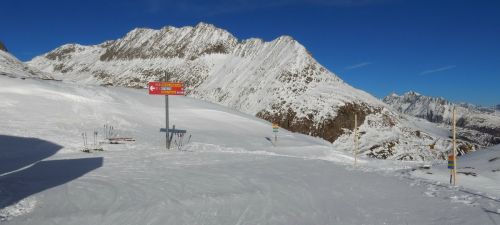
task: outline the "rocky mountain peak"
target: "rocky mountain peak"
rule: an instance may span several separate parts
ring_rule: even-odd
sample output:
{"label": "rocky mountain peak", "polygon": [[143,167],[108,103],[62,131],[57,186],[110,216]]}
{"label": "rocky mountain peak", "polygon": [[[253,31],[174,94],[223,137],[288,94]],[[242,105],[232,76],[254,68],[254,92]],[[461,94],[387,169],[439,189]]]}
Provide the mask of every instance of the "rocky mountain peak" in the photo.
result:
{"label": "rocky mountain peak", "polygon": [[397,93],[392,93],[384,98],[383,100],[385,103],[392,104],[405,104],[414,105],[418,103],[419,104],[429,105],[430,104],[447,105],[451,105],[451,103],[443,98],[441,97],[436,97],[426,96],[414,91],[409,91],[400,96],[401,95],[395,94]]}
{"label": "rocky mountain peak", "polygon": [[204,54],[209,54],[220,53],[225,54],[230,53],[238,42],[238,40],[228,32],[209,24],[204,23],[200,23],[194,27],[185,26],[187,27],[178,28],[167,26],[159,30],[144,28],[136,28],[123,37],[113,42],[103,46],[105,51],[100,58],[101,61],[138,59],[155,58],[181,58],[193,60]]}
{"label": "rocky mountain peak", "polygon": [[421,94],[415,91],[409,91],[404,94],[406,96],[421,96]]}
{"label": "rocky mountain peak", "polygon": [[199,22],[194,28],[194,29],[199,30],[215,30],[220,29],[218,28],[212,24],[207,23],[203,22]]}

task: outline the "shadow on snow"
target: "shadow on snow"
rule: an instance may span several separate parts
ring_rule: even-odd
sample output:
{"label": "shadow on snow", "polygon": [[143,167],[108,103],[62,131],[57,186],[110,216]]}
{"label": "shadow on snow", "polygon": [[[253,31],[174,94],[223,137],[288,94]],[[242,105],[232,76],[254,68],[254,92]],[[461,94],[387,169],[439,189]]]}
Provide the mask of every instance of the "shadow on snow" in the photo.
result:
{"label": "shadow on snow", "polygon": [[102,157],[58,160],[40,161],[53,155],[62,148],[62,146],[43,140],[35,138],[28,138],[0,135],[0,209],[4,208],[32,195],[43,191],[66,183],[102,166],[103,162]]}

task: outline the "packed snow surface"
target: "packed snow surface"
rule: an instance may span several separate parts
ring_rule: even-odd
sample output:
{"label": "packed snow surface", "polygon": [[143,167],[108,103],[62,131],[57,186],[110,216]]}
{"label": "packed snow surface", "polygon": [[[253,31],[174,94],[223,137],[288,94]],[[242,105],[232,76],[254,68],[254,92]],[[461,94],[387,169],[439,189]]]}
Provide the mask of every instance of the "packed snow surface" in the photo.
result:
{"label": "packed snow surface", "polygon": [[[485,193],[487,195],[496,196],[500,196],[500,187],[499,183],[500,179],[500,145],[496,145],[484,150],[478,151],[462,156],[457,163],[459,176],[458,182],[465,187],[478,190]],[[437,180],[441,181],[445,183],[449,181],[450,172],[447,167],[447,163],[441,163],[430,170],[425,172],[419,171],[415,171],[414,174],[420,177],[424,177],[428,179]]]}
{"label": "packed snow surface", "polygon": [[[0,76],[0,220],[5,224],[274,224],[500,224],[500,193],[476,191],[482,184],[480,180],[465,187],[450,187],[444,182],[412,175],[411,168],[418,168],[419,162],[381,161],[362,158],[355,168],[350,152],[335,149],[331,144],[320,139],[280,130],[276,144],[270,123],[220,106],[186,97],[170,97],[170,123],[181,129],[186,129],[192,137],[189,144],[180,149],[165,150],[164,134],[158,131],[164,124],[164,97],[149,96],[145,90],[83,86],[54,81],[24,80]],[[114,137],[131,137],[137,141],[120,144],[103,144],[104,152],[84,153],[80,151],[83,146],[82,133],[86,132],[91,144],[93,131],[98,131],[98,140],[103,141],[103,125],[114,126]],[[491,179],[498,185],[498,172],[488,172]],[[477,170],[495,170],[495,166],[477,166]],[[484,157],[470,155],[470,161],[481,161]],[[466,183],[465,175],[460,174],[459,180]]]}

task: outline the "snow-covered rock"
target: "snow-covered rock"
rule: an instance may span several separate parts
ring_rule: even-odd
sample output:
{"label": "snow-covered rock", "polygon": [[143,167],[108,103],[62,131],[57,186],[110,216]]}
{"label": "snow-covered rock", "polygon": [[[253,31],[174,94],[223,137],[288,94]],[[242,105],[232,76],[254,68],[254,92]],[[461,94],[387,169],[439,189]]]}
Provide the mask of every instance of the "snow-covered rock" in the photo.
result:
{"label": "snow-covered rock", "polygon": [[[331,142],[337,147],[348,151],[352,150],[354,122],[354,113],[358,115],[361,137],[361,152],[377,158],[407,159],[412,160],[443,158],[450,145],[449,137],[433,134],[434,130],[422,131],[412,123],[412,119],[403,117],[397,112],[366,92],[353,88],[317,62],[301,43],[288,36],[282,36],[268,42],[254,38],[240,41],[227,31],[206,23],[201,23],[193,27],[176,28],[168,26],[159,30],[140,28],[132,30],[122,38],[91,46],[84,46],[76,44],[67,44],[30,61],[29,65],[49,73],[61,79],[83,83],[144,88],[148,81],[158,81],[168,75],[171,81],[181,81],[185,83],[188,96],[219,104],[278,124],[285,129],[323,138]],[[429,150],[429,145],[436,142],[439,147],[439,154]]]}
{"label": "snow-covered rock", "polygon": [[455,104],[448,101],[441,97],[433,97],[425,96],[412,91],[400,96],[394,93],[384,98],[384,102],[390,105],[399,112],[425,119],[431,122],[447,125],[451,125],[453,108],[455,108],[456,114],[457,126],[460,127],[459,132],[459,136],[463,139],[468,140],[483,145],[500,144],[500,112],[492,108],[484,108],[465,103]]}
{"label": "snow-covered rock", "polygon": [[1,50],[2,46],[0,42],[0,75],[12,77],[30,78],[52,79],[53,78],[49,75],[25,64],[15,57],[6,51]]}

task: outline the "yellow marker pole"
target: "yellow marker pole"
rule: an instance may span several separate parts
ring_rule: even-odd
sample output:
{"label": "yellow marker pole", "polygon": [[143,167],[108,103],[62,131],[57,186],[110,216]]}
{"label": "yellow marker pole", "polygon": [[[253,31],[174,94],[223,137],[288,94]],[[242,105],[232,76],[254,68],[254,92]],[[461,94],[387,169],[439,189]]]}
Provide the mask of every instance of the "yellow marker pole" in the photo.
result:
{"label": "yellow marker pole", "polygon": [[455,108],[453,108],[453,155],[454,169],[452,170],[453,174],[453,186],[456,186],[456,179],[458,166],[457,165],[457,157],[456,140],[456,121]]}
{"label": "yellow marker pole", "polygon": [[357,156],[358,144],[358,140],[357,123],[357,114],[354,114],[355,121],[354,130],[354,166],[358,165],[357,164]]}
{"label": "yellow marker pole", "polygon": [[[275,144],[277,141],[277,132],[273,132],[275,133]],[[274,128],[272,129],[278,129],[277,126]]]}

